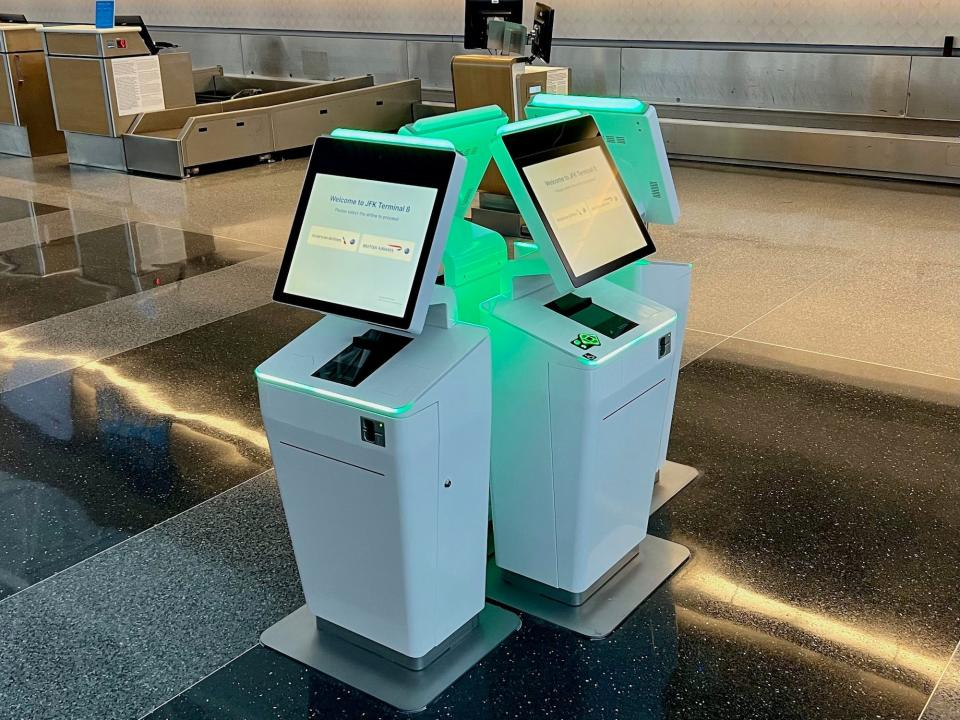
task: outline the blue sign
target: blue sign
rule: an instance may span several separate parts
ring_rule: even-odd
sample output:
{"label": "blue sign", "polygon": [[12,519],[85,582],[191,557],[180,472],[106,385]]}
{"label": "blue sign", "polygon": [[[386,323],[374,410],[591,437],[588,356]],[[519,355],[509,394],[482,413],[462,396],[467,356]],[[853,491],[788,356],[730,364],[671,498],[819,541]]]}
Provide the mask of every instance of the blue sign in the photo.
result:
{"label": "blue sign", "polygon": [[115,0],[96,0],[95,5],[95,24],[96,28],[113,28],[115,20]]}

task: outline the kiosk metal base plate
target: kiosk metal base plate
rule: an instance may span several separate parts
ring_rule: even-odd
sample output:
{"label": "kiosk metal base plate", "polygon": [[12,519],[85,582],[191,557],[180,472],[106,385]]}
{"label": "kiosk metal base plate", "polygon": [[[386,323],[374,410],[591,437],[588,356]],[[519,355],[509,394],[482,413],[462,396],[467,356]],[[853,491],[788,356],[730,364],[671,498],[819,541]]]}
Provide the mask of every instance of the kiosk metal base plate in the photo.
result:
{"label": "kiosk metal base plate", "polygon": [[316,619],[305,605],[265,631],[260,638],[263,645],[380,700],[405,712],[415,712],[423,709],[520,626],[520,619],[516,614],[488,603],[478,616],[476,626],[457,643],[424,669],[417,671],[408,669],[331,633],[321,633],[317,628]]}
{"label": "kiosk metal base plate", "polygon": [[688,485],[700,476],[700,472],[695,468],[667,461],[659,471],[658,480],[655,484],[650,514],[654,514]]}
{"label": "kiosk metal base plate", "polygon": [[580,606],[571,606],[530,590],[530,580],[522,586],[512,584],[506,580],[493,558],[488,561],[487,578],[487,595],[488,599],[567,629],[583,636],[598,639],[607,637],[647,598],[690,558],[690,553],[687,547],[649,535],[640,543],[639,553],[594,594]]}

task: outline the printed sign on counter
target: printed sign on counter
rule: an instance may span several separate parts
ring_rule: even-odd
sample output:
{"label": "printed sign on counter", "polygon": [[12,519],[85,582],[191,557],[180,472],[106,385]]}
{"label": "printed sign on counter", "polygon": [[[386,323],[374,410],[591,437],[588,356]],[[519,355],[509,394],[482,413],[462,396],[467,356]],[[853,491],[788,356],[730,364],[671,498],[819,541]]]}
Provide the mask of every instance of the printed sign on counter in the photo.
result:
{"label": "printed sign on counter", "polygon": [[95,5],[95,27],[101,29],[108,29],[113,27],[115,22],[115,0],[96,0]]}
{"label": "printed sign on counter", "polygon": [[116,59],[112,61],[113,74],[118,111],[120,117],[165,109],[161,74],[158,55]]}

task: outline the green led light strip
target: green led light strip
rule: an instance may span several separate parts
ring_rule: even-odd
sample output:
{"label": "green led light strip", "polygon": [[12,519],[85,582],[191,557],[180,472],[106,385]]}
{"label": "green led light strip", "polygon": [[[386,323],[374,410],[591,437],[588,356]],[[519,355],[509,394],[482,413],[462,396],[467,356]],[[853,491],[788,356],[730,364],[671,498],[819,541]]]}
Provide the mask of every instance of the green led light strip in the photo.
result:
{"label": "green led light strip", "polygon": [[338,129],[331,132],[331,137],[341,139],[383,144],[388,145],[413,147],[451,151],[455,151],[454,145],[447,140],[412,136],[399,135],[351,129]]}
{"label": "green led light strip", "polygon": [[529,106],[546,108],[575,109],[584,111],[597,110],[620,112],[646,112],[647,104],[640,100],[631,98],[608,97],[572,96],[545,94],[536,94],[530,101]]}
{"label": "green led light strip", "polygon": [[338,393],[274,376],[263,372],[258,368],[255,372],[256,379],[265,383],[304,394],[316,396],[375,413],[391,417],[397,417],[407,413],[414,407],[412,402],[397,408],[387,406],[363,400]]}

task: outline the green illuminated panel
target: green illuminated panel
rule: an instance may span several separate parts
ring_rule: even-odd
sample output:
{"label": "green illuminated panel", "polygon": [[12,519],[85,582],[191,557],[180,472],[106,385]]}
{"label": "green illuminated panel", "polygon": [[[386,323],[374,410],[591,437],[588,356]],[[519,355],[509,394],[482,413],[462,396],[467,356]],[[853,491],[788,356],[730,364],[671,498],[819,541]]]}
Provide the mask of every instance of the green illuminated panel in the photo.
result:
{"label": "green illuminated panel", "polygon": [[408,126],[416,136],[430,136],[449,129],[469,126],[490,121],[502,121],[503,125],[509,121],[505,112],[498,105],[489,105],[481,107],[436,116],[419,120]]}
{"label": "green illuminated panel", "polygon": [[498,130],[508,123],[508,116],[496,104],[478,108],[422,119],[401,129],[402,135],[449,141],[457,151],[467,159],[467,166],[458,201],[457,217],[467,216],[491,159],[491,145],[497,137]]}
{"label": "green illuminated panel", "polygon": [[263,373],[259,368],[254,371],[257,380],[270,385],[312,396],[319,397],[360,409],[378,414],[394,417],[402,416],[410,411],[414,407],[412,403],[397,407],[392,407],[366,401],[357,398]]}
{"label": "green illuminated panel", "polygon": [[505,135],[524,131],[581,117],[583,113],[577,110],[568,110],[540,118],[533,118],[512,123],[501,128],[498,134]]}
{"label": "green illuminated panel", "polygon": [[528,104],[529,108],[571,109],[584,111],[597,110],[644,114],[649,106],[641,100],[630,98],[598,97],[563,95],[557,95],[541,93],[534,96]]}
{"label": "green illuminated panel", "polygon": [[453,144],[447,140],[428,138],[413,137],[409,136],[350,129],[337,129],[330,135],[335,138],[390,145],[426,148],[451,151],[455,150]]}

